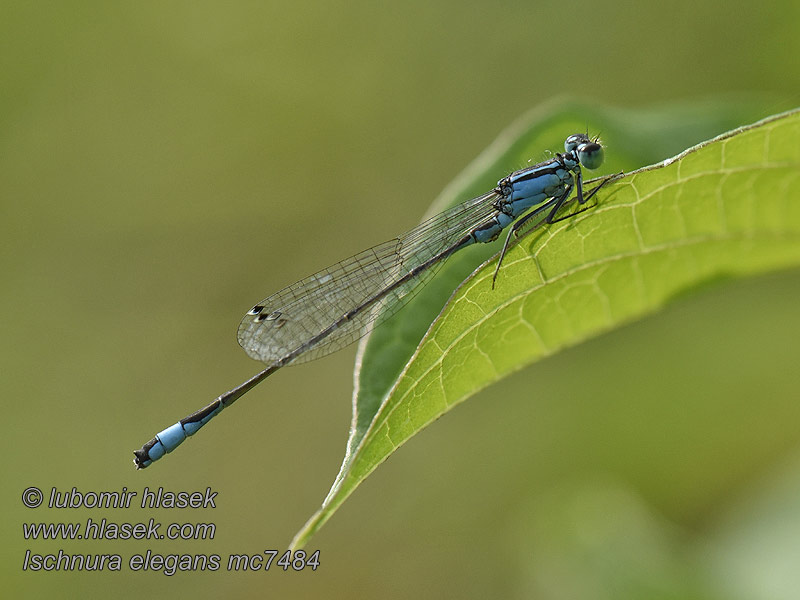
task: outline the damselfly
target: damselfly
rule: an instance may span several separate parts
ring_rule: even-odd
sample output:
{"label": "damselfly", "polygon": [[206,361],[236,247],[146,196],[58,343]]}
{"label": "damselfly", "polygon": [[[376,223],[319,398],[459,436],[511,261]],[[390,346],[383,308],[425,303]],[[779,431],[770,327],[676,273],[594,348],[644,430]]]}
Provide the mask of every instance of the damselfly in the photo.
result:
{"label": "damselfly", "polygon": [[301,363],[332,353],[359,339],[376,325],[397,312],[446,259],[459,250],[474,243],[486,243],[496,240],[503,229],[512,223],[499,258],[492,285],[511,241],[523,229],[557,221],[559,212],[575,190],[579,205],[588,201],[608,179],[584,195],[582,168],[595,169],[602,165],[604,153],[600,142],[583,134],[575,134],[565,140],[565,154],[558,153],[551,159],[515,172],[500,180],[494,189],[434,216],[400,237],[367,250],[295,283],[260,302],[247,313],[239,325],[238,342],[249,356],[268,365],[265,369],[237,387],[221,395],[208,405],[161,432],[134,453],[136,468],[144,468],[173,450],[241,396],[274,372],[287,365]]}

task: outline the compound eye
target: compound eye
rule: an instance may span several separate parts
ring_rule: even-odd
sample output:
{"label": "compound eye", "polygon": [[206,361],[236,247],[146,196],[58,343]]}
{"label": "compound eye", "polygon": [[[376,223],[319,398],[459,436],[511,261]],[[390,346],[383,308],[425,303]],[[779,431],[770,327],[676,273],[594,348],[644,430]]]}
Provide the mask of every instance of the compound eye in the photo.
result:
{"label": "compound eye", "polygon": [[604,152],[603,148],[600,144],[593,142],[586,142],[579,145],[577,149],[578,158],[582,166],[586,167],[587,169],[594,170],[601,166],[604,160]]}
{"label": "compound eye", "polygon": [[589,138],[584,134],[573,134],[566,139],[564,146],[566,152],[571,152],[577,148],[581,144],[589,141]]}

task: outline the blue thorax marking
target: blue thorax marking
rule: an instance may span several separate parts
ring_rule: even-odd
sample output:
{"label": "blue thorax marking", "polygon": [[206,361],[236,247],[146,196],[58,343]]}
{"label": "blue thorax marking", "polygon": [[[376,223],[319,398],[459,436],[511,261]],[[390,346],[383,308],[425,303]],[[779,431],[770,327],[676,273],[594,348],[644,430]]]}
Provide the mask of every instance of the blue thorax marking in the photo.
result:
{"label": "blue thorax marking", "polygon": [[573,172],[579,169],[580,162],[575,155],[575,150],[563,155],[559,154],[554,158],[547,162],[514,172],[498,182],[498,188],[505,196],[495,203],[499,211],[488,224],[473,231],[473,241],[487,243],[496,240],[501,231],[529,209],[548,200],[562,195],[574,184],[575,178]]}

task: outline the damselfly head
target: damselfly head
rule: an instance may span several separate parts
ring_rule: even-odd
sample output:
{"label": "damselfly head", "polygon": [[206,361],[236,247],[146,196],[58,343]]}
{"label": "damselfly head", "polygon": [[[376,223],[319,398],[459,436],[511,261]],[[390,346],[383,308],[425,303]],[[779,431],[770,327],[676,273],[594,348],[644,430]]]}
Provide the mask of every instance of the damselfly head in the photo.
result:
{"label": "damselfly head", "polygon": [[565,150],[568,152],[576,152],[581,165],[591,170],[596,169],[603,163],[604,157],[604,150],[597,137],[593,140],[586,134],[580,133],[569,136],[565,141]]}

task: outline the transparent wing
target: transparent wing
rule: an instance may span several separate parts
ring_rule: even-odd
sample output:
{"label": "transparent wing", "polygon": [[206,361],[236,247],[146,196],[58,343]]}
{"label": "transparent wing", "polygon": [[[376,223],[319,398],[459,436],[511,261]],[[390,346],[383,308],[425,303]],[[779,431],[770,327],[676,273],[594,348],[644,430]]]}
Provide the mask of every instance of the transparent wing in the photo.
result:
{"label": "transparent wing", "polygon": [[[493,203],[500,196],[493,191],[444,211],[397,238],[364,251],[301,280],[261,301],[240,322],[237,341],[251,358],[267,363],[279,360],[308,341],[350,311],[358,307],[420,265],[456,243],[476,227],[485,223],[498,212]],[[360,311],[312,348],[295,359],[292,364],[306,362],[334,352],[359,339],[376,325],[396,313],[437,270],[443,260],[398,287],[377,303]]]}

